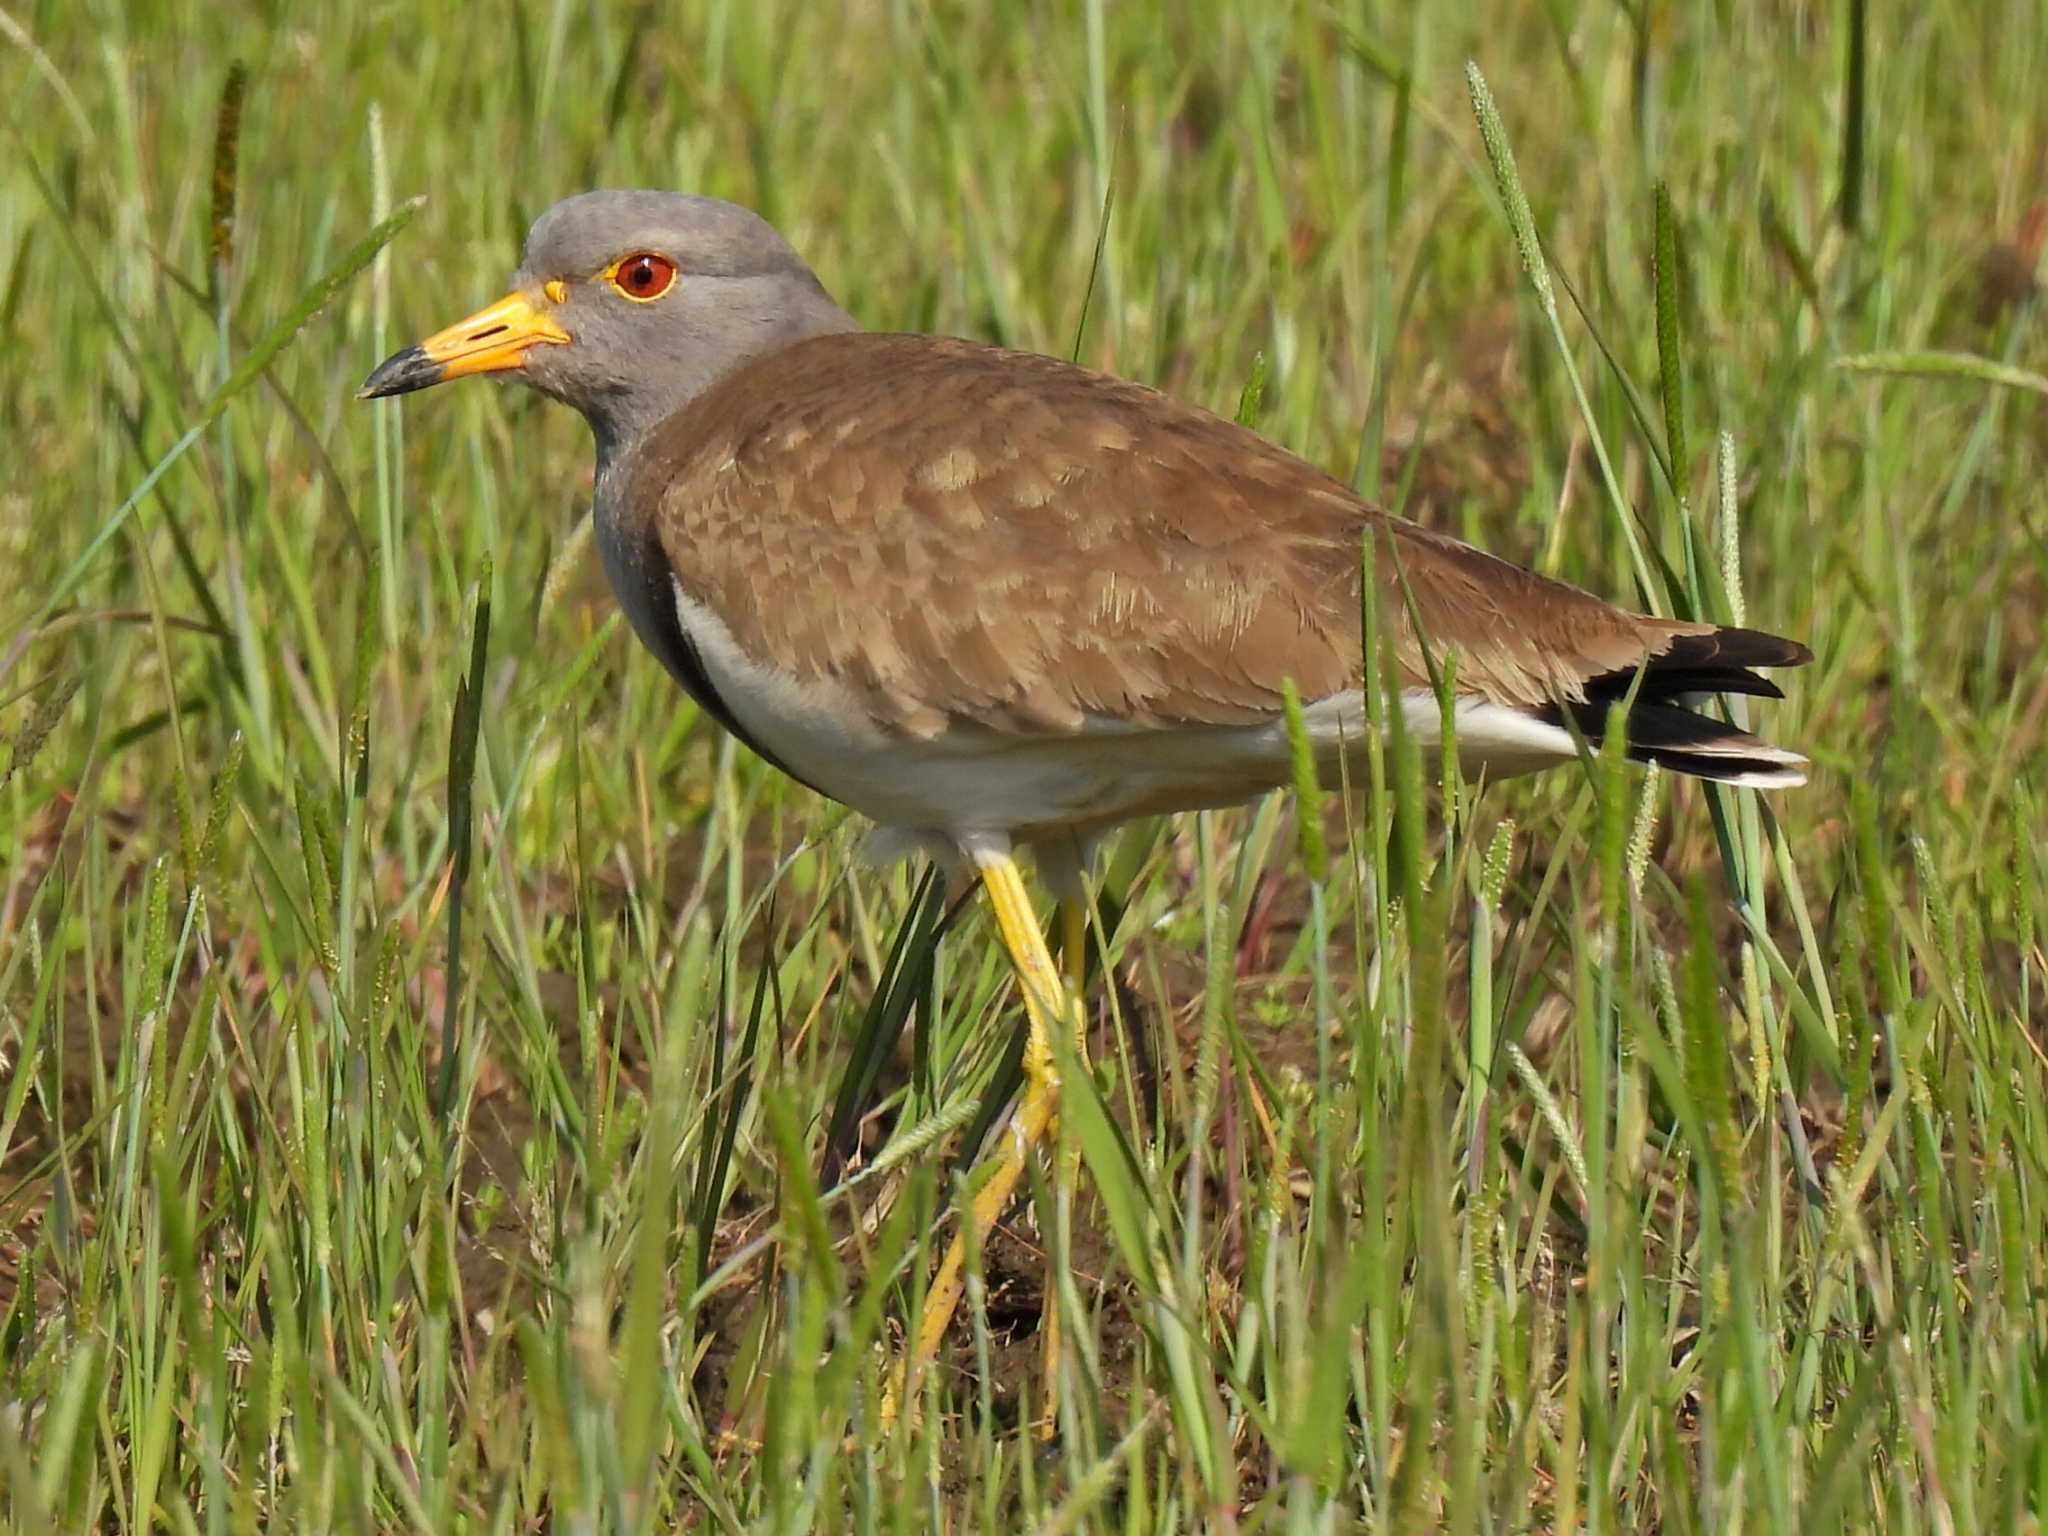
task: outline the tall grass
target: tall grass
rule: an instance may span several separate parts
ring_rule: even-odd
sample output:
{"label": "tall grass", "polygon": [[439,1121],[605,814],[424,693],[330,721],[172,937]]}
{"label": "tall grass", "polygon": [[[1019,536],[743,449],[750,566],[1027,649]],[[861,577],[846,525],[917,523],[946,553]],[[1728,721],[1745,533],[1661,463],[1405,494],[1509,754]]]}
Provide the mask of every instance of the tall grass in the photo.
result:
{"label": "tall grass", "polygon": [[[511,5],[484,16],[82,0],[0,13],[0,445],[0,1361],[0,1520],[39,1530],[1287,1529],[2035,1531],[2048,1496],[2048,868],[2038,770],[2048,698],[2039,188],[2048,33],[2030,0],[1839,6],[1102,6]],[[1105,859],[1094,919],[1094,1064],[1070,1067],[1062,1131],[1087,1173],[1066,1220],[1044,1178],[988,1247],[917,1428],[880,1432],[880,1388],[1015,1061],[1017,998],[982,908],[917,870],[862,867],[858,826],[721,738],[624,634],[587,549],[588,444],[572,416],[517,392],[474,387],[368,408],[352,389],[386,350],[497,293],[531,216],[572,189],[634,183],[691,187],[760,206],[868,324],[980,335],[1112,367],[1243,418],[1413,515],[1605,594],[1806,637],[1818,657],[1753,724],[1815,758],[1813,784],[1763,801],[1642,774],[1603,754],[1539,781],[1461,786],[1424,765],[1385,711],[1354,774],[1243,810],[1132,828]],[[1046,1252],[1062,1319],[1056,1442],[1034,1435]]]}

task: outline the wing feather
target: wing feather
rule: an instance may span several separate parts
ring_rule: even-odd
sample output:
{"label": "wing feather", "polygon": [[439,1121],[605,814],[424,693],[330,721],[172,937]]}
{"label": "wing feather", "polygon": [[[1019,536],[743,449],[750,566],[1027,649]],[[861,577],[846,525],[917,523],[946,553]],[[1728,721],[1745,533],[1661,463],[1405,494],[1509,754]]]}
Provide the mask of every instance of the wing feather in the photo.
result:
{"label": "wing feather", "polygon": [[1012,733],[1255,723],[1277,715],[1285,678],[1312,701],[1359,685],[1361,537],[1377,530],[1379,596],[1406,685],[1426,685],[1425,650],[1456,653],[1461,693],[1521,708],[1585,700],[1588,681],[1630,671],[1702,626],[1647,620],[1375,509],[1314,467],[1232,423],[1141,386],[1039,356],[942,338],[851,333],[812,338],[756,362],[664,423],[635,454],[627,490],[690,596],[717,612],[742,647],[802,681],[832,684],[888,731],[927,736],[970,723]]}

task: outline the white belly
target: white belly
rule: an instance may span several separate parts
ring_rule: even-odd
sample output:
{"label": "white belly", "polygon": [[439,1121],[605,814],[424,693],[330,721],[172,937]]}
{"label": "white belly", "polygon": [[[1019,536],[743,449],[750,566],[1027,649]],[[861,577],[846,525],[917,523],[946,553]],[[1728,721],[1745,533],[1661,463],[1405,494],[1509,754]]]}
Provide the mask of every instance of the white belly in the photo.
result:
{"label": "white belly", "polygon": [[[925,846],[991,833],[1032,838],[1068,828],[1095,829],[1140,814],[1235,803],[1291,781],[1291,760],[1284,723],[1139,729],[1108,720],[1069,735],[1021,736],[962,725],[930,739],[909,738],[878,729],[852,695],[827,685],[805,683],[743,655],[720,618],[676,588],[677,614],[721,700],[751,736],[804,779],[898,835],[892,841]],[[1484,768],[1495,777],[1550,766],[1575,754],[1570,733],[1510,708],[1464,700],[1455,709],[1461,761],[1468,773]],[[1362,694],[1354,690],[1309,704],[1304,722],[1326,766],[1363,742]],[[1404,720],[1425,751],[1438,745],[1440,716],[1434,696],[1420,691],[1404,697]]]}

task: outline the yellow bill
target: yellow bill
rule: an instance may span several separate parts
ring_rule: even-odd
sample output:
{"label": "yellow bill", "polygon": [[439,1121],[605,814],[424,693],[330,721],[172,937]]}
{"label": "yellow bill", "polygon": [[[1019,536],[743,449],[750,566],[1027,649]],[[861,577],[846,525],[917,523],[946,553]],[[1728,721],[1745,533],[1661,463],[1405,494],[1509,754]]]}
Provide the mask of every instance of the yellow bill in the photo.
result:
{"label": "yellow bill", "polygon": [[358,393],[360,398],[378,398],[419,390],[457,377],[522,368],[527,353],[533,346],[569,343],[571,336],[524,292],[514,292],[476,313],[393,355],[373,370]]}

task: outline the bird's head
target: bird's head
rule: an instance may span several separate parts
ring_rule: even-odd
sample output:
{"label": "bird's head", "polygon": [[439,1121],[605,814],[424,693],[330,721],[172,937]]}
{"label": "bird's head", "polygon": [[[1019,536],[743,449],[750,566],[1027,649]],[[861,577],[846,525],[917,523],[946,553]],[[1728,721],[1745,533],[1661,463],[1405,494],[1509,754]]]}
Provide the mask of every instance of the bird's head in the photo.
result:
{"label": "bird's head", "polygon": [[506,373],[581,410],[606,448],[627,444],[740,365],[806,336],[856,328],[786,241],[768,223],[747,209],[712,198],[661,191],[614,191],[582,193],[555,204],[532,226],[511,290],[494,304],[393,355],[372,372],[359,392],[364,399],[400,394],[471,374]]}

